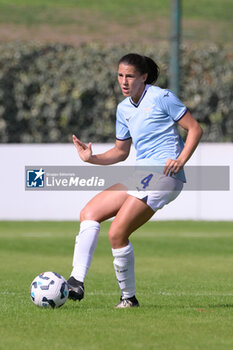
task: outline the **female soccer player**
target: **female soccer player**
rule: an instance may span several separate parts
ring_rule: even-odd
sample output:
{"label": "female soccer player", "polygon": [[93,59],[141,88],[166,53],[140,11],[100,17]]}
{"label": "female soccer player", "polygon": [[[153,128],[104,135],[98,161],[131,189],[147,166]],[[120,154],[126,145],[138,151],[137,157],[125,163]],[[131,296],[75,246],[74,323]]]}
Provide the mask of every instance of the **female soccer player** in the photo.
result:
{"label": "female soccer player", "polygon": [[[138,307],[139,303],[135,295],[134,252],[129,237],[134,231],[149,220],[156,211],[176,198],[182,189],[185,178],[183,167],[196,148],[202,135],[202,130],[197,121],[193,118],[188,110],[172,92],[152,85],[156,82],[159,72],[157,64],[150,58],[136,54],[130,53],[120,59],[118,67],[118,81],[125,99],[118,106],[116,116],[116,142],[113,148],[101,154],[93,155],[91,144],[86,145],[73,135],[73,142],[81,159],[85,162],[100,165],[109,165],[125,160],[129,154],[132,141],[137,153],[136,165],[163,166],[163,173],[157,176],[151,172],[140,181],[143,185],[142,190],[128,191],[123,185],[117,184],[95,196],[82,210],[80,214],[80,231],[76,238],[73,261],[73,270],[68,281],[69,289],[69,299],[80,300],[84,297],[84,281],[96,247],[101,222],[110,218],[115,217],[110,227],[109,236],[114,262],[114,267],[121,293],[120,301],[115,308]],[[185,146],[177,130],[177,124],[188,131]]]}

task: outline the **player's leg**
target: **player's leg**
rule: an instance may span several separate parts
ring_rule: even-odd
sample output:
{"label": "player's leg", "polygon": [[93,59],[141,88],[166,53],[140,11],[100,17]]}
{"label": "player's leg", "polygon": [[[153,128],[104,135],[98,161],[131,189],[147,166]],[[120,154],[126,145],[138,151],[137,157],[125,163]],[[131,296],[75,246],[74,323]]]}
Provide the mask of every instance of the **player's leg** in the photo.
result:
{"label": "player's leg", "polygon": [[140,306],[135,296],[135,284],[134,261],[134,253],[133,248],[128,239],[130,234],[146,222],[153,216],[154,212],[143,200],[130,196],[124,203],[118,212],[109,230],[109,239],[112,246],[112,252],[114,259],[113,263],[116,275],[121,292],[121,298],[120,302],[115,308],[135,307]]}
{"label": "player's leg", "polygon": [[118,211],[116,216],[113,221],[110,227],[109,234],[109,238],[112,248],[117,249],[124,247],[128,244],[128,239],[131,233],[148,221],[152,217],[155,212],[145,201],[137,198],[130,195],[124,202]]}
{"label": "player's leg", "polygon": [[73,269],[70,277],[68,281],[70,292],[69,297],[74,300],[81,300],[84,295],[84,281],[92,260],[95,248],[96,248],[101,222],[116,215],[117,212],[129,195],[124,190],[125,188],[121,185],[115,185],[110,188],[98,194],[92,199],[87,204],[80,213],[80,218],[81,222],[80,227],[80,231],[76,238],[73,259]]}
{"label": "player's leg", "polygon": [[127,189],[124,185],[120,184],[116,184],[103,191],[99,193],[90,200],[81,211],[80,216],[80,221],[82,222],[86,220],[92,220],[96,221],[100,223],[116,215],[118,211],[124,202],[129,196]]}
{"label": "player's leg", "polygon": [[143,200],[136,197],[140,194],[138,192],[134,192],[123,204],[112,223],[109,233],[109,238],[113,249],[112,249],[114,260],[114,266],[121,293],[121,302],[115,307],[120,308],[139,306],[135,295],[134,261],[133,248],[128,239],[132,232],[134,231],[150,219],[156,211],[175,199],[181,191],[183,186],[182,182],[176,179],[169,177],[163,177],[158,183],[157,190],[145,193]]}

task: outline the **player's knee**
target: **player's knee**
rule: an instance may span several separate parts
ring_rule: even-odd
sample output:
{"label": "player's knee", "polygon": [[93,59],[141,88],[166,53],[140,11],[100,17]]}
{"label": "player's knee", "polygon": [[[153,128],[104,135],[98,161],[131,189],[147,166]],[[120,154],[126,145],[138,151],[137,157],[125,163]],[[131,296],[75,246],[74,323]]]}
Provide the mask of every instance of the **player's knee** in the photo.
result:
{"label": "player's knee", "polygon": [[80,221],[89,220],[96,220],[94,212],[87,207],[89,206],[86,206],[81,210],[80,215]]}
{"label": "player's knee", "polygon": [[113,249],[116,249],[121,247],[125,245],[128,240],[128,237],[125,238],[124,232],[118,230],[113,227],[109,229],[109,240],[111,245]]}

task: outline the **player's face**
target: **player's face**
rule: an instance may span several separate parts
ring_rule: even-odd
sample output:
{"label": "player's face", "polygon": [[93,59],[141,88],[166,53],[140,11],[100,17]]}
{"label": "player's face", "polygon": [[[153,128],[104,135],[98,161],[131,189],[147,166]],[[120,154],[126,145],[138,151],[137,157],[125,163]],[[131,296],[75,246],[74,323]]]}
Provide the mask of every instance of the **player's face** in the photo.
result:
{"label": "player's face", "polygon": [[134,66],[121,63],[118,68],[118,81],[124,96],[129,97],[129,95],[136,104],[139,100],[144,90],[145,86],[145,82],[147,78],[147,74],[142,74],[136,70]]}

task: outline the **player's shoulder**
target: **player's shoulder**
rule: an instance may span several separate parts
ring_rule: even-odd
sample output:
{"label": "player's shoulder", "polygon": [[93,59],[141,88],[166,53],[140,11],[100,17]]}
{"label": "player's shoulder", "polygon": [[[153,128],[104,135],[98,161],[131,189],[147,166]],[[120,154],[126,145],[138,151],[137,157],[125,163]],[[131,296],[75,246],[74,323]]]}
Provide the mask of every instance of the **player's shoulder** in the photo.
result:
{"label": "player's shoulder", "polygon": [[119,117],[124,115],[129,109],[130,107],[131,109],[131,103],[130,105],[129,97],[128,97],[124,99],[117,105],[117,115],[118,119]]}
{"label": "player's shoulder", "polygon": [[159,98],[168,97],[172,92],[170,90],[162,88],[158,86],[155,86],[151,85],[148,90],[148,92],[149,94]]}
{"label": "player's shoulder", "polygon": [[129,105],[130,101],[129,102],[129,97],[124,98],[121,102],[118,103],[117,108],[120,109],[124,108],[125,106]]}

